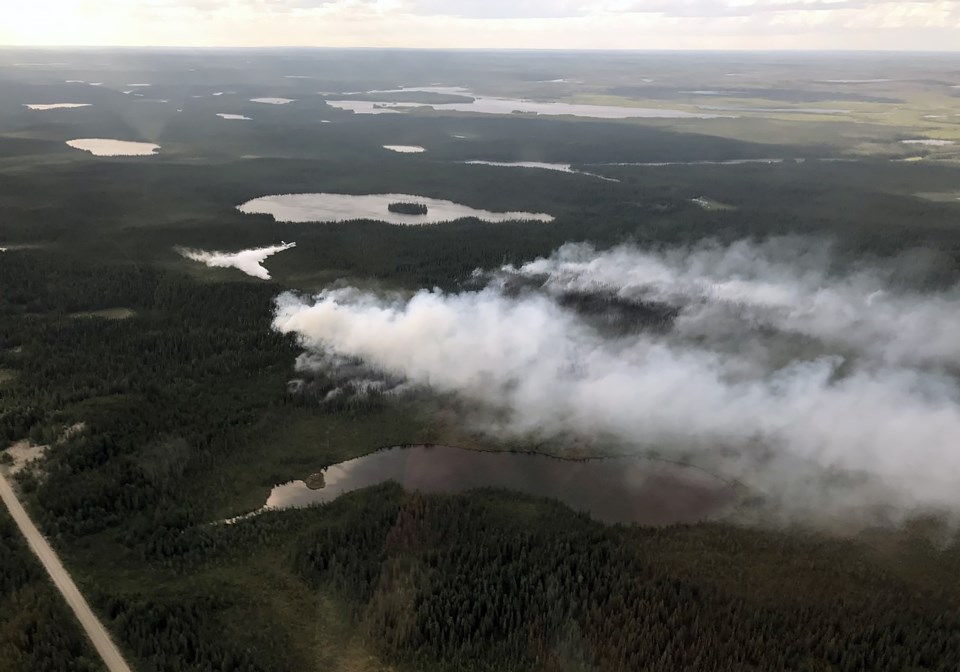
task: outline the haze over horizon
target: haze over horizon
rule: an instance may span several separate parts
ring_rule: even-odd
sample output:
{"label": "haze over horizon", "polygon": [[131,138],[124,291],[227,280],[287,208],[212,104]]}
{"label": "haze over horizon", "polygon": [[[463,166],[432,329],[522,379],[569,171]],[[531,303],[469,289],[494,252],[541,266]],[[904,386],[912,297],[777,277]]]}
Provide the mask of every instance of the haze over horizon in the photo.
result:
{"label": "haze over horizon", "polygon": [[913,0],[906,2],[851,0],[228,0],[37,0],[5,9],[0,22],[0,46],[355,47],[549,49],[812,50],[960,51],[960,0]]}

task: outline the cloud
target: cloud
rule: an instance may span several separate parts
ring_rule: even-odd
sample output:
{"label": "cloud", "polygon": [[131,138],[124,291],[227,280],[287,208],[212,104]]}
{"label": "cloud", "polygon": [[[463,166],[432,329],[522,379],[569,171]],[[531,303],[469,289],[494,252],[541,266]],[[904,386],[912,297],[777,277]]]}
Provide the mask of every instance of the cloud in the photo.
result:
{"label": "cloud", "polygon": [[800,48],[957,50],[956,30],[960,29],[960,0],[915,0],[911,2],[852,0],[478,0],[156,0],[137,2],[124,0],[37,0],[15,4],[0,23],[0,44],[66,45],[302,46],[456,48],[655,49],[793,49]]}
{"label": "cloud", "polygon": [[892,0],[615,0],[409,0],[403,6],[405,10],[416,14],[453,16],[486,19],[566,18],[608,15],[648,14],[674,18],[713,19],[729,17],[760,17],[775,13],[831,12],[854,12],[885,7],[898,13],[921,14],[956,10],[955,2],[940,0],[915,0],[905,3]]}
{"label": "cloud", "polygon": [[[360,359],[371,369],[462,398],[494,412],[484,418],[486,432],[515,435],[606,437],[632,449],[695,461],[743,480],[793,516],[840,515],[856,520],[881,514],[895,518],[921,510],[960,514],[960,495],[955,475],[960,469],[960,392],[955,375],[960,355],[938,332],[912,328],[909,321],[918,315],[931,328],[951,327],[957,307],[957,289],[899,291],[895,274],[876,267],[836,275],[830,250],[791,239],[757,245],[752,243],[653,252],[623,247],[606,253],[571,247],[519,269],[507,268],[485,289],[457,294],[422,291],[408,300],[382,297],[352,289],[323,292],[311,301],[287,293],[278,299],[275,328],[298,335],[307,351]],[[678,308],[674,322],[624,334],[563,305],[570,293],[630,303],[661,301]],[[886,316],[893,308],[911,308],[899,322]],[[829,321],[847,310],[846,321],[834,326]]]}
{"label": "cloud", "polygon": [[407,10],[417,14],[451,16],[481,19],[504,19],[560,18],[588,16],[598,10],[603,11],[603,3],[592,3],[579,0],[457,0],[453,2],[446,0],[414,0],[406,5]]}
{"label": "cloud", "polygon": [[641,13],[653,13],[676,17],[693,17],[700,18],[760,15],[775,12],[836,11],[863,8],[871,3],[860,0],[760,0],[753,2],[743,2],[716,0],[641,0],[622,4],[622,11]]}

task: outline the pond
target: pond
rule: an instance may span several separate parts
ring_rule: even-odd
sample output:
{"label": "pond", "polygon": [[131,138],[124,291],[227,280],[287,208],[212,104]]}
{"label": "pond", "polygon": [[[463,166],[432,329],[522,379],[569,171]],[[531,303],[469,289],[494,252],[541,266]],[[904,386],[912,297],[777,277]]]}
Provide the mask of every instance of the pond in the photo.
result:
{"label": "pond", "polygon": [[456,494],[479,488],[500,488],[558,500],[575,510],[585,512],[603,522],[654,525],[695,522],[722,514],[734,505],[738,497],[735,486],[693,466],[636,457],[622,457],[579,460],[562,459],[539,454],[479,451],[443,446],[406,446],[390,448],[332,466],[304,481],[296,481],[274,487],[262,510],[298,508],[330,502],[349,492],[391,481],[397,482],[407,491]]}
{"label": "pond", "polygon": [[[414,225],[433,224],[467,218],[474,218],[488,222],[523,221],[536,221],[549,222],[555,219],[549,214],[525,212],[494,212],[462,205],[451,201],[406,194],[388,194],[354,195],[327,193],[307,193],[266,196],[254,199],[238,206],[239,211],[248,214],[270,214],[276,221],[294,223],[317,222],[340,222],[362,220],[372,220],[401,225]],[[416,215],[391,212],[388,208],[390,203],[415,202],[428,206],[427,214]]]}

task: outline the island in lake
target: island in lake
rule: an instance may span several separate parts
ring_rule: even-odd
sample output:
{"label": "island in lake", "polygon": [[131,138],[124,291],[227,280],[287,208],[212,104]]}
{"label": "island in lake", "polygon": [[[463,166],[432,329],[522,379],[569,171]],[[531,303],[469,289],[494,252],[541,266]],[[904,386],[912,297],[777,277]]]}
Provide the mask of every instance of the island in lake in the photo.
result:
{"label": "island in lake", "polygon": [[388,205],[388,210],[393,213],[411,215],[426,215],[428,212],[428,208],[425,204],[410,202],[395,202]]}

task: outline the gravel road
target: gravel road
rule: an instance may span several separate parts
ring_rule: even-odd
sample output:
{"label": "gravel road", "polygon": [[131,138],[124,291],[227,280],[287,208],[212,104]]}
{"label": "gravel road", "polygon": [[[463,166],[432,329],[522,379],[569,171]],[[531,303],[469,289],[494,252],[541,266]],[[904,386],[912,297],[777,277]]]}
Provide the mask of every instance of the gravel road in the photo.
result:
{"label": "gravel road", "polygon": [[19,501],[14,490],[4,475],[0,472],[0,497],[6,505],[33,552],[40,560],[55,585],[71,608],[110,672],[131,672],[130,668],[113,642],[103,626],[94,614],[54,551],[38,530]]}

